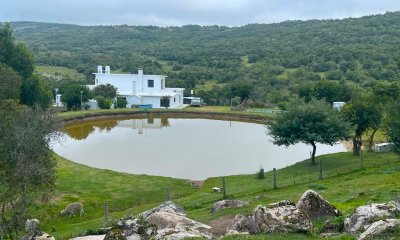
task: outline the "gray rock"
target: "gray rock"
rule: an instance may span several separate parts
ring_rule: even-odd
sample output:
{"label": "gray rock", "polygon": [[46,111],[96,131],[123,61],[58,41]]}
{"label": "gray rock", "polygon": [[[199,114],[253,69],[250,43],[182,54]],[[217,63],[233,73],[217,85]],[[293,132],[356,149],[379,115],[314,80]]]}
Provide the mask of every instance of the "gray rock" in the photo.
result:
{"label": "gray rock", "polygon": [[139,215],[143,217],[144,218],[146,218],[152,214],[156,212],[167,212],[182,216],[186,216],[186,214],[183,208],[177,205],[170,201],[167,202],[158,206],[154,208],[144,212]]}
{"label": "gray rock", "polygon": [[28,234],[23,237],[24,240],[54,240],[56,239],[52,236],[40,230],[40,224],[39,220],[35,219],[27,219],[26,223],[25,224],[25,230],[27,233]]}
{"label": "gray rock", "polygon": [[228,227],[227,232],[231,231],[231,230],[239,232],[247,232],[251,234],[270,233],[304,232],[308,232],[312,230],[312,225],[311,220],[307,219],[307,215],[297,209],[292,205],[286,205],[273,208],[269,208],[264,206],[258,206],[255,210],[253,215],[248,217],[241,215],[237,215],[234,220],[232,224]]}
{"label": "gray rock", "polygon": [[297,209],[304,212],[308,217],[311,220],[316,220],[314,219],[333,217],[342,215],[340,211],[334,206],[327,201],[320,195],[316,192],[312,190],[306,190],[308,191],[304,192],[302,196],[298,202],[296,206]]}
{"label": "gray rock", "polygon": [[213,206],[211,209],[211,213],[214,213],[219,211],[223,209],[230,208],[236,208],[240,207],[249,206],[249,203],[245,201],[237,200],[222,200],[213,204]]}
{"label": "gray rock", "polygon": [[358,207],[355,211],[350,217],[345,219],[345,230],[351,233],[355,233],[359,231],[364,231],[374,222],[386,218],[393,218],[399,210],[397,202],[392,202],[377,204],[371,204]]}
{"label": "gray rock", "polygon": [[358,239],[358,240],[375,239],[376,239],[381,235],[391,231],[396,228],[400,227],[400,220],[398,219],[387,219],[385,220],[380,220],[371,224],[366,231],[362,233]]}
{"label": "gray rock", "polygon": [[312,229],[312,225],[311,221],[307,217],[307,215],[303,213],[305,212],[299,211],[295,206],[288,205],[280,207],[272,208],[268,208],[263,206],[259,206],[255,209],[254,216],[254,220],[260,232],[268,233],[289,232],[308,232]]}
{"label": "gray rock", "polygon": [[156,239],[180,239],[197,237],[211,239],[212,235],[210,232],[211,227],[207,225],[197,222],[184,216],[173,213],[165,212],[155,212],[145,219],[149,224],[156,225],[158,230],[157,231]]}
{"label": "gray rock", "polygon": [[295,206],[295,205],[292,201],[288,200],[283,200],[275,203],[269,204],[266,206],[269,208],[273,208],[285,206]]}
{"label": "gray rock", "polygon": [[102,240],[104,239],[106,235],[90,235],[86,236],[73,238],[70,240]]}

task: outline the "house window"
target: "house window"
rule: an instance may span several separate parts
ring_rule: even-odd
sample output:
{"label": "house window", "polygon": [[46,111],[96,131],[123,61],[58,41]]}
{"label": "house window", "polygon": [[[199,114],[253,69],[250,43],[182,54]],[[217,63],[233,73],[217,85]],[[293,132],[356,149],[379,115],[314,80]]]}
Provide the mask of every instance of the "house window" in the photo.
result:
{"label": "house window", "polygon": [[176,102],[176,98],[174,96],[174,102]]}
{"label": "house window", "polygon": [[154,80],[148,80],[148,87],[150,88],[154,88]]}

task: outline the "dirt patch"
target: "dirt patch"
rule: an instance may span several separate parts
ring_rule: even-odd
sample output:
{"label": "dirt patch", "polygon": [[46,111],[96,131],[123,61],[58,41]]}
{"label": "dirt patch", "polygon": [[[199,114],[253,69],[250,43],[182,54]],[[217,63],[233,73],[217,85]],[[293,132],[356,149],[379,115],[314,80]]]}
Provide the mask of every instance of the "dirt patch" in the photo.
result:
{"label": "dirt patch", "polygon": [[347,151],[347,152],[351,152],[353,148],[353,144],[351,140],[347,140],[349,141],[343,141],[341,142],[344,146]]}
{"label": "dirt patch", "polygon": [[212,227],[211,232],[214,236],[222,236],[226,234],[226,230],[229,225],[231,224],[235,217],[236,216],[222,216],[208,223],[208,225]]}

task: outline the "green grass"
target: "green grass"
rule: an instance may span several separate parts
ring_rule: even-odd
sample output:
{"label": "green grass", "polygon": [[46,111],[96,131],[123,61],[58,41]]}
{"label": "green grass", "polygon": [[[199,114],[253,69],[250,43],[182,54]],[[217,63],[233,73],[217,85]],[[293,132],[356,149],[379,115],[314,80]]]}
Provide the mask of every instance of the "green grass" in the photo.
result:
{"label": "green grass", "polygon": [[[53,227],[57,230],[52,234],[58,239],[64,239],[81,234],[90,229],[100,229],[103,225],[103,202],[109,202],[111,215],[113,219],[132,214],[136,214],[157,205],[165,200],[165,187],[170,187],[173,201],[181,205],[187,210],[189,217],[201,222],[207,223],[222,216],[233,216],[239,213],[250,214],[258,204],[266,204],[286,199],[296,202],[304,191],[311,188],[321,193],[325,198],[336,206],[345,214],[349,214],[357,207],[370,201],[377,202],[389,201],[397,197],[399,193],[398,184],[400,177],[400,162],[397,155],[390,153],[382,154],[364,153],[365,170],[359,170],[359,157],[353,157],[350,153],[338,153],[318,157],[323,161],[324,173],[324,180],[318,180],[318,167],[311,165],[309,159],[277,171],[277,181],[278,189],[272,189],[272,177],[271,172],[266,172],[266,179],[258,180],[256,174],[227,176],[226,181],[227,193],[229,197],[249,201],[251,206],[239,209],[227,209],[214,214],[209,213],[212,204],[222,198],[221,194],[212,192],[210,188],[222,185],[219,177],[207,179],[202,189],[194,188],[185,180],[151,176],[126,174],[92,168],[74,163],[57,156],[58,162],[56,191],[48,204],[37,203],[33,211],[35,216],[42,221],[44,231],[50,231]],[[69,202],[79,201],[83,202],[86,213],[82,218],[76,217],[71,218],[58,216],[60,212]],[[309,237],[305,235],[290,235],[274,235],[275,239],[290,239],[294,237],[298,239]],[[255,236],[248,239],[266,239]],[[226,239],[238,239],[233,237]]]}
{"label": "green grass", "polygon": [[85,78],[85,76],[83,74],[79,73],[74,69],[69,68],[65,67],[55,66],[41,66],[39,65],[35,67],[35,71],[36,73],[44,75],[48,77],[60,77],[69,75],[72,79],[80,80],[84,80]]}
{"label": "green grass", "polygon": [[204,91],[210,91],[212,90],[214,86],[224,87],[227,84],[223,83],[218,83],[214,80],[208,80],[207,82],[206,80],[204,84],[197,84],[195,87],[195,92],[197,92],[201,90]]}

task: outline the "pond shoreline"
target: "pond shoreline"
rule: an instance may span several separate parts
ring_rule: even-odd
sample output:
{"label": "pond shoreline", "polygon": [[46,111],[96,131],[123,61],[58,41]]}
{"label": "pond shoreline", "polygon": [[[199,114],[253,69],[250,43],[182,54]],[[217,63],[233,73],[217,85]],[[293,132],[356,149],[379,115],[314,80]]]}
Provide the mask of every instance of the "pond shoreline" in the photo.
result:
{"label": "pond shoreline", "polygon": [[267,116],[255,115],[251,114],[223,112],[201,111],[179,110],[161,110],[139,111],[137,110],[135,111],[118,112],[104,111],[92,112],[88,111],[82,112],[82,115],[72,116],[66,116],[62,118],[62,124],[64,125],[96,120],[103,120],[121,117],[138,117],[136,118],[144,117],[142,118],[157,117],[184,118],[197,118],[210,119],[238,121],[254,123],[263,124],[267,123],[273,120]]}

